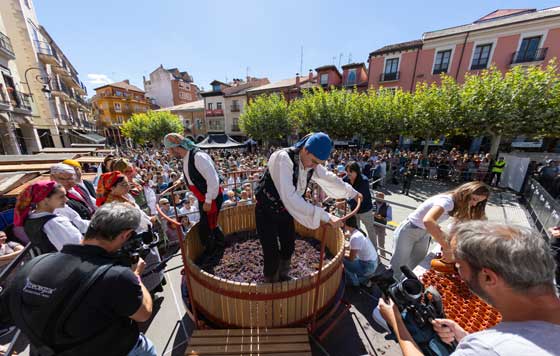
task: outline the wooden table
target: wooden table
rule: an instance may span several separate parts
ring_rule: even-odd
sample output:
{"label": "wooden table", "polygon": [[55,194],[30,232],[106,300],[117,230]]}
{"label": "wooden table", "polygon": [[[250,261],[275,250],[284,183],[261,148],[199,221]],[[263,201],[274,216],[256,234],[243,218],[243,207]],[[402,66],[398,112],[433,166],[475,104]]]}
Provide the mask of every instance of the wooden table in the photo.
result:
{"label": "wooden table", "polygon": [[[6,197],[15,197],[21,193],[29,184],[32,184],[39,181],[50,180],[50,174],[43,174],[29,181],[25,184],[19,186],[4,194],[3,196]],[[86,180],[90,180],[90,181],[94,179],[96,175],[95,173],[85,173],[82,175],[82,179]]]}

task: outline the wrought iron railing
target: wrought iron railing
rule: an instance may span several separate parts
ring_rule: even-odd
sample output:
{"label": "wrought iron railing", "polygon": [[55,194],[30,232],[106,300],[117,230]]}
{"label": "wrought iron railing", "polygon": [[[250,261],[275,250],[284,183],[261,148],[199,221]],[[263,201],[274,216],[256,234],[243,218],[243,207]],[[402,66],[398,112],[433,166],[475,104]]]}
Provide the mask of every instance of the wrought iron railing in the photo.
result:
{"label": "wrought iron railing", "polygon": [[398,70],[397,72],[393,72],[383,73],[380,75],[380,82],[394,81],[399,80],[400,74],[400,73]]}
{"label": "wrought iron railing", "polygon": [[7,37],[4,33],[0,32],[0,47],[6,51],[10,53],[14,56],[15,56],[11,42],[8,36]]}
{"label": "wrought iron railing", "polygon": [[532,51],[523,51],[513,52],[512,57],[511,64],[524,63],[528,62],[541,61],[545,59],[547,52],[548,48],[539,48]]}

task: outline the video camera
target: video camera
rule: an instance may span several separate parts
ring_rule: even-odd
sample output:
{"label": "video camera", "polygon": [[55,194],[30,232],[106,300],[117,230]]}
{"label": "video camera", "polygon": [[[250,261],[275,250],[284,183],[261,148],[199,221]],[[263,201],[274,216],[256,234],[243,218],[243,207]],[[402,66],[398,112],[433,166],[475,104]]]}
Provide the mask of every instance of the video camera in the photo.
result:
{"label": "video camera", "polygon": [[117,257],[120,264],[124,266],[131,266],[137,263],[140,258],[145,258],[150,253],[150,249],[158,245],[159,243],[159,237],[157,233],[153,233],[151,226],[149,230],[139,234],[132,232],[132,235],[117,253]]}
{"label": "video camera", "polygon": [[456,346],[444,343],[434,331],[431,322],[435,319],[445,318],[441,296],[435,287],[431,286],[426,288],[413,272],[406,266],[401,266],[401,270],[406,278],[398,282],[393,276],[393,270],[389,269],[378,277],[372,280],[378,285],[382,292],[384,298],[390,297],[397,306],[403,318],[405,325],[425,355],[444,356],[451,354]]}

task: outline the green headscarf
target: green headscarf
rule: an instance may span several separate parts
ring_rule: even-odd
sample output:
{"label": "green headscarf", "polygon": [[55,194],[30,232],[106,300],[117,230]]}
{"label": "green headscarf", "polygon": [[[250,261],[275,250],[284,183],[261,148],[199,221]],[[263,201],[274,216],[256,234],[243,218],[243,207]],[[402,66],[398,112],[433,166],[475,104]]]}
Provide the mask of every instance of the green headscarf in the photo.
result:
{"label": "green headscarf", "polygon": [[164,138],[164,145],[166,148],[181,147],[189,151],[197,147],[195,143],[191,140],[177,133],[169,133],[171,134],[167,134]]}

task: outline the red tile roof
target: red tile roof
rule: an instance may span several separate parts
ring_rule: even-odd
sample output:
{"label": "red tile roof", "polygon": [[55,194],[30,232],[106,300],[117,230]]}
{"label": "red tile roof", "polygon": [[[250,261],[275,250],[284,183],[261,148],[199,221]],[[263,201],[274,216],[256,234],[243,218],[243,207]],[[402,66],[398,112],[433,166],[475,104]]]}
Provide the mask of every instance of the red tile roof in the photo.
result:
{"label": "red tile roof", "polygon": [[527,13],[536,11],[536,9],[532,8],[534,9],[499,9],[492,12],[486,15],[475,21],[473,22],[475,23],[493,20],[499,18]]}

